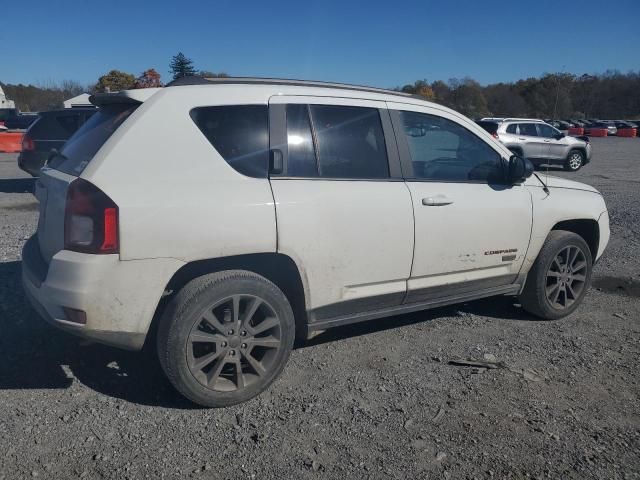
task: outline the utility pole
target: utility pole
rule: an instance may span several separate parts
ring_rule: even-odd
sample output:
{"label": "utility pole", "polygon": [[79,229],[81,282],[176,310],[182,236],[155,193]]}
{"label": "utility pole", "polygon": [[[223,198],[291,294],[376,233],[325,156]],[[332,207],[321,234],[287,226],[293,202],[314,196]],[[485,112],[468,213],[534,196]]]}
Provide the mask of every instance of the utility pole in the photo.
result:
{"label": "utility pole", "polygon": [[557,107],[559,98],[560,76],[564,71],[567,65],[563,65],[560,73],[556,73],[556,96],[554,106],[553,115],[552,120],[557,120],[556,116],[557,112]]}

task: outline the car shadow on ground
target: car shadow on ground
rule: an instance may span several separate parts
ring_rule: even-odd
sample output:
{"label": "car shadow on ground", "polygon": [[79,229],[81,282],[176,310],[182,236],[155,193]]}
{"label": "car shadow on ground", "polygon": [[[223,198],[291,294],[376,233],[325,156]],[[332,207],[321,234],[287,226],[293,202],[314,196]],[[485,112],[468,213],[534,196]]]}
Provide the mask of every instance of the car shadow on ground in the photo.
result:
{"label": "car shadow on ground", "polygon": [[21,178],[17,179],[0,179],[0,193],[33,193],[34,191],[35,178]]}
{"label": "car shadow on ground", "polygon": [[[68,389],[75,381],[107,396],[139,404],[183,409],[198,408],[178,394],[164,376],[156,359],[153,346],[146,346],[142,352],[130,352],[97,344],[89,344],[78,338],[58,330],[44,322],[29,305],[22,290],[20,276],[20,261],[0,263],[0,390],[27,389]],[[443,317],[478,315],[500,319],[527,320],[534,319],[513,305],[513,301],[503,297],[489,299],[403,315],[331,329],[310,340],[298,348],[305,348],[333,341],[406,326]]]}
{"label": "car shadow on ground", "polygon": [[535,166],[535,171],[538,172],[561,172],[566,171],[562,166],[552,165],[546,166],[548,165],[537,165],[539,166]]}

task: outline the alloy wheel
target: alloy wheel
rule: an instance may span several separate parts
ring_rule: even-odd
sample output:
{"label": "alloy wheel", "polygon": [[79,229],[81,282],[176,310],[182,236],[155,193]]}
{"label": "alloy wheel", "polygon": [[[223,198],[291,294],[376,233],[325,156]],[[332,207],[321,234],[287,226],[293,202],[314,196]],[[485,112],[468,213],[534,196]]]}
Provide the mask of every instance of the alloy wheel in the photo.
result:
{"label": "alloy wheel", "polygon": [[587,260],[583,251],[578,247],[574,245],[570,245],[565,247],[559,252],[551,263],[546,275],[546,293],[547,299],[553,308],[560,310],[568,308],[579,298],[585,287],[587,275]]}
{"label": "alloy wheel", "polygon": [[274,309],[262,298],[251,295],[235,295],[221,300],[201,313],[192,327],[187,340],[187,362],[189,370],[199,383],[212,390],[226,392],[242,390],[270,373],[277,363],[278,352],[282,346],[282,330],[281,321]]}
{"label": "alloy wheel", "polygon": [[579,169],[582,164],[582,156],[578,153],[572,153],[569,159],[569,166],[571,170],[575,170]]}

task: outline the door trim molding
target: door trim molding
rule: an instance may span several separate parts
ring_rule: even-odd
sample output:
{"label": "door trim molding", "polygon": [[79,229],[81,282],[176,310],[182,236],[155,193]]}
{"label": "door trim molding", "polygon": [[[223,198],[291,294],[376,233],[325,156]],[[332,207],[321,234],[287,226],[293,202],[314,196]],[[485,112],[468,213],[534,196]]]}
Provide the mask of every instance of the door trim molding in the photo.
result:
{"label": "door trim molding", "polygon": [[472,292],[460,294],[456,294],[421,302],[406,304],[370,311],[340,316],[319,321],[308,324],[308,331],[313,331],[324,330],[335,327],[377,319],[385,317],[420,311],[482,298],[500,295],[517,295],[521,288],[521,284],[511,284],[506,286],[486,288]]}

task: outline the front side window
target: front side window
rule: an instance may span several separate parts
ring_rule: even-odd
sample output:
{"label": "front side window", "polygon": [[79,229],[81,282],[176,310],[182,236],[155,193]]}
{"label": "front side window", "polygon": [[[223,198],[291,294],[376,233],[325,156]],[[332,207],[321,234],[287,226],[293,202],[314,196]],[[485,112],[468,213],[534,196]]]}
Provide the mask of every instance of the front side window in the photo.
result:
{"label": "front side window", "polygon": [[559,132],[555,129],[549,125],[539,124],[538,127],[538,132],[540,137],[550,138],[554,138]]}
{"label": "front side window", "polygon": [[351,178],[366,179],[389,178],[389,169],[386,148],[382,126],[378,110],[374,108],[369,108],[345,106],[309,105],[312,123],[316,138],[319,173],[321,177],[330,178]]}
{"label": "front side window", "polygon": [[524,124],[519,124],[519,133],[520,135],[529,136],[538,136],[538,135],[535,124],[527,123],[522,123]]}
{"label": "front side window", "polygon": [[413,169],[414,178],[433,181],[450,182],[464,182],[469,181],[494,183],[502,181],[503,177],[501,156],[484,141],[457,123],[441,117],[420,113],[402,111],[400,115],[403,129],[409,148]]}
{"label": "front side window", "polygon": [[193,109],[190,113],[192,119],[211,144],[230,166],[239,172],[249,177],[266,178],[268,169],[269,159],[268,107],[264,105],[231,105],[227,106],[198,107]]}

